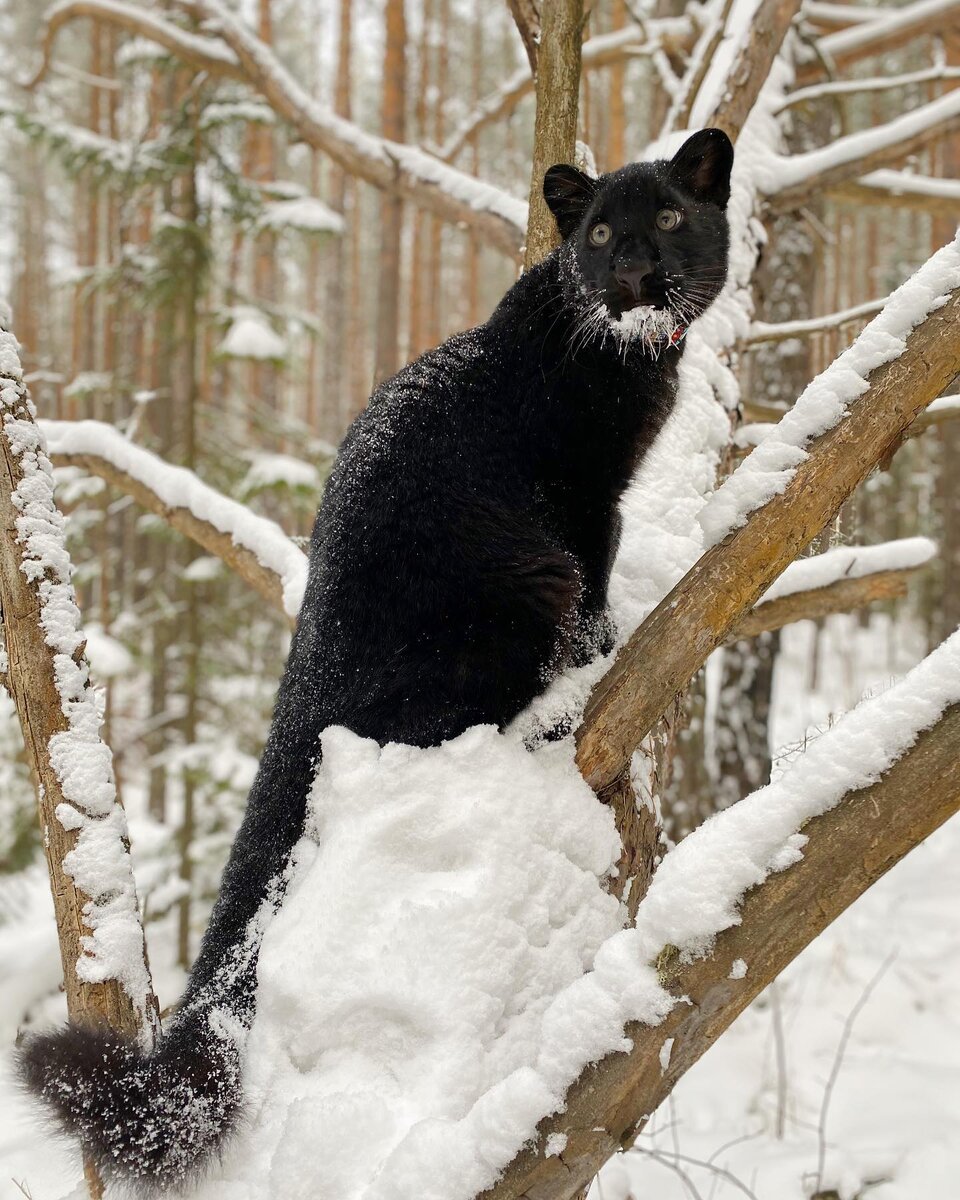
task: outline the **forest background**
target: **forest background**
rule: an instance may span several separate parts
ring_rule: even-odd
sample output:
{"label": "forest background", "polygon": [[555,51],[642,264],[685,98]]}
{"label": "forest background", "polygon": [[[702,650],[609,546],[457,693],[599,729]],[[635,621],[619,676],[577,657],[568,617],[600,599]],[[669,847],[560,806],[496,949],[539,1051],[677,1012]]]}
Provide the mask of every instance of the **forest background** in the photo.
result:
{"label": "forest background", "polygon": [[[103,427],[76,432],[67,422],[96,420],[305,540],[338,442],[376,383],[424,350],[484,319],[517,274],[535,141],[535,98],[529,54],[509,6],[466,0],[249,0],[231,7],[317,103],[374,136],[412,145],[515,198],[516,206],[469,190],[456,201],[473,217],[418,199],[418,183],[401,196],[297,128],[225,60],[199,67],[149,39],[123,9],[155,12],[200,38],[189,4],[117,5],[116,20],[91,20],[79,4],[53,43],[42,4],[9,0],[1,5],[0,291],[8,297],[34,402],[49,431],[94,680],[103,686],[104,730],[131,825],[139,894],[161,1004],[172,1004],[195,951],[262,744],[290,630],[277,589],[177,531],[165,504],[138,493]],[[960,405],[945,402],[870,476],[819,538],[812,551],[927,536],[937,552],[884,560],[885,590],[862,587],[839,603],[856,615],[829,618],[797,601],[788,626],[727,645],[689,690],[671,725],[659,782],[678,836],[767,780],[779,756],[830,723],[833,714],[921,658],[960,625]],[[870,159],[871,177],[824,178],[762,207],[766,242],[753,280],[754,322],[729,351],[741,385],[727,470],[852,339],[890,293],[954,234],[960,209],[960,133],[952,116],[932,121],[921,139]],[[878,9],[808,0],[794,14],[788,42],[799,66],[777,119],[784,146],[801,153],[889,123],[950,93],[960,79],[960,6],[939,0],[894,35],[826,53],[826,40],[868,26]],[[581,160],[604,172],[638,156],[678,109],[696,99],[688,65],[732,6],[607,2],[586,6],[577,134]],[[4,1037],[23,1020],[56,1012],[59,963],[49,914],[36,798],[13,704],[0,690],[0,941]],[[23,963],[24,931],[50,926],[35,957]]]}

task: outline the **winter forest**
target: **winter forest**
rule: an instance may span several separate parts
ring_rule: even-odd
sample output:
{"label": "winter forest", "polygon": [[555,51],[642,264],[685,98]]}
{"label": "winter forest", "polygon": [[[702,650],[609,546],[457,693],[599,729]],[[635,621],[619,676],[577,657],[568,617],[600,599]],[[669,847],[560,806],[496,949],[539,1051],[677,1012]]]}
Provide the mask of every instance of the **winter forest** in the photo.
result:
{"label": "winter forest", "polygon": [[670,336],[683,342],[675,407],[619,502],[623,527],[608,586],[616,644],[560,672],[506,728],[477,723],[438,745],[382,744],[337,725],[326,730],[303,828],[273,898],[258,911],[255,1016],[242,1041],[242,1116],[217,1157],[182,1193],[216,1200],[954,1200],[960,1175],[960,871],[960,554],[960,0],[58,0],[0,0],[0,613],[0,1200],[89,1200],[134,1194],[83,1141],[59,1135],[17,1078],[16,1055],[33,1033],[67,1021],[126,1037],[147,1055],[177,1011],[258,766],[306,583],[310,531],[343,437],[376,386],[445,339],[486,322],[504,294],[561,244],[542,190],[545,169],[566,162],[593,178],[632,162],[672,158],[695,130],[721,129],[734,144],[726,286],[704,314]]}

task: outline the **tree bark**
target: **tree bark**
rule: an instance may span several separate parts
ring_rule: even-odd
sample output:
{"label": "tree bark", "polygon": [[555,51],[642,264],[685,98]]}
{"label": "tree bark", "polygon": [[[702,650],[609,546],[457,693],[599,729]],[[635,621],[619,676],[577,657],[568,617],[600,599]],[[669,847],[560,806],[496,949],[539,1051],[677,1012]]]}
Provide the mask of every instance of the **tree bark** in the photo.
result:
{"label": "tree bark", "polygon": [[546,170],[553,164],[574,162],[577,128],[583,22],[583,0],[555,0],[544,7],[536,84],[536,116],[524,268],[529,270],[561,243],[554,219],[543,196],[543,181]]}
{"label": "tree bark", "polygon": [[728,643],[774,631],[801,620],[816,620],[834,614],[864,608],[874,603],[898,599],[906,596],[909,582],[923,567],[881,571],[856,578],[843,579],[821,588],[802,591],[756,605],[736,623],[727,639]]}
{"label": "tree bark", "polygon": [[[380,247],[376,290],[377,300],[375,384],[379,383],[395,373],[399,366],[400,258],[404,208],[402,199],[395,193],[382,197],[380,208]],[[402,142],[405,136],[406,72],[406,39],[405,0],[387,0],[385,11],[386,28],[381,117],[381,130],[385,138],[397,143]]]}

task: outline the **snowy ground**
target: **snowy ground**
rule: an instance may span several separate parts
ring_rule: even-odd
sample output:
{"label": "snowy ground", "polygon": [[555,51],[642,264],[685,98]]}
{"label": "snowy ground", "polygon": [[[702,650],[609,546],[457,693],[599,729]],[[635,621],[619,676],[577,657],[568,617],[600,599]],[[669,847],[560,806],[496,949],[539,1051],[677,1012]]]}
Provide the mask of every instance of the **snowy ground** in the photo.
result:
{"label": "snowy ground", "polygon": [[[955,918],[960,828],[955,821],[900,865],[805,953],[771,991],[762,996],[682,1083],[633,1152],[607,1167],[593,1200],[753,1195],[759,1200],[801,1200],[812,1193],[823,1153],[823,1189],[835,1188],[843,1200],[863,1194],[882,1200],[947,1200],[955,1195],[960,1162],[960,930]],[[879,692],[923,654],[918,640],[879,617],[865,630],[852,618],[832,618],[820,638],[817,677],[812,679],[812,626],[798,626],[786,632],[778,682],[774,737],[787,755],[865,692]],[[0,1089],[0,1200],[29,1195],[35,1200],[59,1200],[77,1180],[77,1158],[33,1123],[28,1110],[4,1075]],[[55,949],[43,907],[33,902],[24,913],[16,962],[31,954],[34,971],[50,968]],[[16,980],[2,983],[4,1041],[9,1044]],[[832,1088],[828,1084],[846,1026],[850,1035]],[[825,1096],[830,1097],[825,1122],[821,1116]],[[854,1011],[873,981],[861,1012]],[[15,936],[9,924],[1,936]]]}

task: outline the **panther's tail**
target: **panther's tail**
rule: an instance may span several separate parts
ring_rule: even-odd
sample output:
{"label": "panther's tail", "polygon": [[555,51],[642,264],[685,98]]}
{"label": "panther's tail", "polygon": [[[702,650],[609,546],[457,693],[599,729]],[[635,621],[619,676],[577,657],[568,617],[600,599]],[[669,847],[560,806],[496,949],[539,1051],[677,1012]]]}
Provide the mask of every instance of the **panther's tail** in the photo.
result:
{"label": "panther's tail", "polygon": [[319,757],[319,731],[328,723],[316,694],[318,674],[301,661],[314,642],[302,622],[297,631],[259,770],[222,879],[219,896],[178,1013],[154,1049],[148,1053],[114,1033],[71,1026],[27,1038],[19,1056],[20,1075],[28,1087],[46,1102],[66,1131],[77,1136],[106,1179],[125,1179],[139,1194],[176,1189],[190,1182],[219,1151],[242,1117],[242,1066],[245,1041],[255,1013],[256,967],[266,921],[282,899],[290,852],[302,834],[308,793]]}
{"label": "panther's tail", "polygon": [[240,1046],[229,1037],[214,1031],[207,1020],[186,1018],[162,1039],[154,1053],[146,1054],[114,1033],[70,1026],[28,1038],[19,1054],[21,1076],[33,1091],[47,1101],[62,1124],[77,1135],[105,1178],[123,1178],[138,1185],[138,1190],[163,1191],[184,1185],[219,1151],[239,1119],[242,1103]]}

